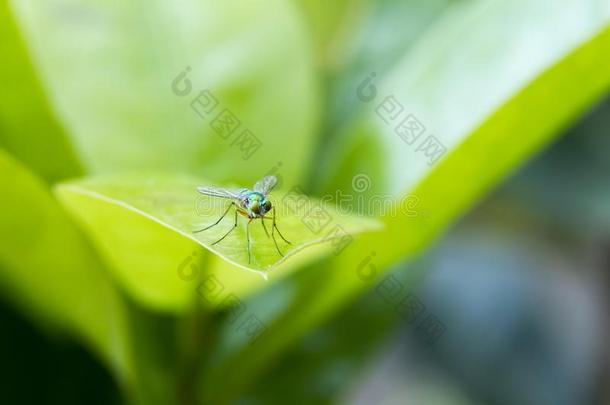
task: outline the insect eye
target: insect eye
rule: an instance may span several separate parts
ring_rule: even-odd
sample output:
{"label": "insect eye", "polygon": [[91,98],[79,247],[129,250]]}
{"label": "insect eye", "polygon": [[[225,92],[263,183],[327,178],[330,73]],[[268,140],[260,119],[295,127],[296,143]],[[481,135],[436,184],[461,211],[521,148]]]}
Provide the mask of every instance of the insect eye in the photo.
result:
{"label": "insect eye", "polygon": [[264,205],[265,211],[267,211],[267,212],[271,210],[272,206],[272,205],[270,201],[266,201]]}

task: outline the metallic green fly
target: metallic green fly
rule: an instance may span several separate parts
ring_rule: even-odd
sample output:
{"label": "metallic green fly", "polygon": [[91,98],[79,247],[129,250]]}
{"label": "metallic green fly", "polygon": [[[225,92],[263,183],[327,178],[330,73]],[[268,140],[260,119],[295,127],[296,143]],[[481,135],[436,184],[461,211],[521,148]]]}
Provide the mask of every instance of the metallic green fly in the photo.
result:
{"label": "metallic green fly", "polygon": [[[245,188],[233,191],[231,190],[212,187],[198,187],[197,191],[205,195],[233,200],[232,201],[220,218],[214,223],[200,230],[194,231],[197,233],[205,231],[219,224],[232,208],[235,208],[234,226],[218,240],[211,245],[215,245],[223,240],[237,227],[238,219],[238,214],[249,219],[246,227],[248,258],[249,264],[251,260],[250,237],[250,232],[249,225],[256,219],[260,219],[267,237],[269,237],[269,233],[265,224],[264,220],[272,220],[272,228],[271,237],[280,256],[284,256],[279,247],[275,235],[275,230],[279,235],[287,244],[292,244],[282,234],[277,226],[275,208],[267,196],[277,184],[277,178],[274,176],[266,176],[255,184],[252,190]],[[271,217],[265,215],[272,212]]]}

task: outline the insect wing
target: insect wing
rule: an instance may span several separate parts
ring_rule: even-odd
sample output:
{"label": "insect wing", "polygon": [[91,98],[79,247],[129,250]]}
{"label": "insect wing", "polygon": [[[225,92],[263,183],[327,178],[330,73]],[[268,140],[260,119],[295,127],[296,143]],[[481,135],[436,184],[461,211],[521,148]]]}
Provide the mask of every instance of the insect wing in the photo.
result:
{"label": "insect wing", "polygon": [[277,180],[276,176],[266,176],[255,184],[253,188],[255,192],[258,192],[263,194],[266,195],[272,191],[273,189],[277,184]]}
{"label": "insect wing", "polygon": [[197,190],[200,193],[210,196],[230,199],[239,200],[240,198],[238,193],[226,189],[211,187],[202,186],[204,187],[198,187]]}

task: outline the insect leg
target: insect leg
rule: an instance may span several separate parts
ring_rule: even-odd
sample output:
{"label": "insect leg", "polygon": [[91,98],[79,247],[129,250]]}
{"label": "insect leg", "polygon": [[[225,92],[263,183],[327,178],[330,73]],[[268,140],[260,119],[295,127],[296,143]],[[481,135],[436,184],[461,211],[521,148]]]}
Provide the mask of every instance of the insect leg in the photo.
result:
{"label": "insect leg", "polygon": [[238,211],[236,208],[235,213],[235,218],[233,227],[222,237],[218,240],[216,242],[212,243],[212,245],[216,245],[217,244],[226,238],[237,226],[238,215]]}
{"label": "insect leg", "polygon": [[248,221],[246,229],[247,241],[248,260],[249,265],[251,261],[251,255],[250,236],[250,225],[253,220],[252,218]]}
{"label": "insect leg", "polygon": [[273,232],[273,229],[272,232],[272,239],[273,241],[277,251],[280,256],[284,257],[284,255],[279,248],[277,241]]}
{"label": "insect leg", "polygon": [[270,237],[270,234],[269,234],[264,221],[264,217],[261,217],[261,220],[262,226],[268,238]]}
{"label": "insect leg", "polygon": [[273,209],[273,228],[277,230],[280,236],[286,243],[291,245],[292,243],[285,238],[282,234],[277,226],[276,219],[276,215],[275,206]]}
{"label": "insect leg", "polygon": [[232,207],[235,206],[235,202],[232,202],[228,207],[223,214],[214,224],[207,226],[207,227],[200,230],[194,231],[194,233],[199,233],[207,230],[219,224],[224,218]]}
{"label": "insect leg", "polygon": [[[275,237],[275,231],[277,227],[276,228],[275,219],[275,211],[274,211],[272,219],[273,219],[273,224],[271,236],[277,251],[280,256],[284,257],[284,255],[281,251],[278,245],[277,241]],[[281,237],[281,234],[278,229],[278,233],[280,234]]]}

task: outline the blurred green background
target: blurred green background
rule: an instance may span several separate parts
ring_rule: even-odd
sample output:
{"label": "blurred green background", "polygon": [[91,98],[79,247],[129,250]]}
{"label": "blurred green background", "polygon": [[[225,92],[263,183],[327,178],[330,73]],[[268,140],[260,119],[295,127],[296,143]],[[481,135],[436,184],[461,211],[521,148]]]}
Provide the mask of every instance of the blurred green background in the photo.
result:
{"label": "blurred green background", "polygon": [[[607,313],[610,257],[610,138],[610,2],[606,0],[493,0],[376,1],[254,0],[151,2],[24,1],[0,3],[0,319],[0,394],[2,403],[199,404],[610,404]],[[196,186],[247,187],[269,173],[278,176],[279,186],[272,194],[281,230],[292,240],[282,259],[260,229],[254,230],[253,261],[248,260],[243,223],[223,244],[211,245],[220,234],[192,232],[216,220],[224,207],[197,195]],[[300,190],[324,218],[285,208],[294,189]]]}

